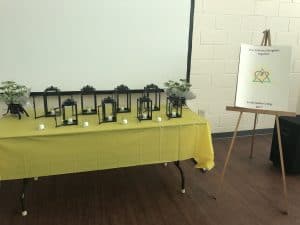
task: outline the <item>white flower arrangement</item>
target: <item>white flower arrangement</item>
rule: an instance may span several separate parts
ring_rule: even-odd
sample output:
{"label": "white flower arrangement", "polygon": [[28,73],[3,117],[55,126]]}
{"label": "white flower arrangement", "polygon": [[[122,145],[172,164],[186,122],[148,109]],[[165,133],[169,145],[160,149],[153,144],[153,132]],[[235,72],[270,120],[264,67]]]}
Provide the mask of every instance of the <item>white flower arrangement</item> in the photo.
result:
{"label": "white flower arrangement", "polygon": [[173,81],[171,80],[165,83],[166,89],[166,95],[169,96],[174,95],[180,97],[182,97],[187,100],[194,99],[196,96],[190,90],[190,89],[192,85],[185,79],[180,79],[179,82]]}
{"label": "white flower arrangement", "polygon": [[6,103],[7,105],[14,104],[19,104],[23,106],[25,106],[28,101],[29,101],[30,89],[23,85],[20,85],[13,81],[3,81],[5,82],[1,82],[0,91],[0,101],[2,101]]}

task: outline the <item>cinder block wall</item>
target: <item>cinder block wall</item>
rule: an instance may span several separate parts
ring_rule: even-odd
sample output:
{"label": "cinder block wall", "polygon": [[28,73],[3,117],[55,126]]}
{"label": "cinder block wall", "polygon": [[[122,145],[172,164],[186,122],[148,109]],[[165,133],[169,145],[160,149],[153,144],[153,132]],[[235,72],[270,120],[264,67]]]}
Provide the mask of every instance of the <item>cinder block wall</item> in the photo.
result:
{"label": "cinder block wall", "polygon": [[[196,0],[193,46],[192,60],[191,81],[193,85],[193,90],[198,98],[189,102],[189,106],[195,111],[199,109],[205,111],[206,117],[210,120],[213,132],[224,132],[233,130],[237,119],[237,113],[228,112],[224,109],[226,105],[233,105],[235,92],[238,65],[239,49],[240,43],[260,44],[262,37],[262,31],[267,28],[271,30],[272,44],[291,45],[293,50],[293,54],[291,66],[291,73],[288,78],[290,81],[290,93],[289,104],[290,110],[295,110],[296,104],[300,104],[298,99],[300,86],[300,0],[209,0]],[[274,124],[274,118],[270,116],[260,116],[259,121],[258,128],[271,128]],[[241,122],[240,130],[244,130],[251,129],[253,122],[253,115],[246,115]]]}

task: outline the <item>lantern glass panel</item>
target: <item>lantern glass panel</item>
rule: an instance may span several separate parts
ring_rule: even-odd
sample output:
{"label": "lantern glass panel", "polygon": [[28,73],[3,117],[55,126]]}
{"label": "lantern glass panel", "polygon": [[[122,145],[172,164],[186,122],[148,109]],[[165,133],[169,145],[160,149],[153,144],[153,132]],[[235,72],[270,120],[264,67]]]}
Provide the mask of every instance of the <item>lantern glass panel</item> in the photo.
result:
{"label": "lantern glass panel", "polygon": [[122,113],[131,112],[131,95],[130,90],[127,86],[123,85],[119,85],[115,90],[115,95],[117,111],[118,113]]}
{"label": "lantern glass panel", "polygon": [[156,93],[148,93],[148,97],[153,100],[153,105],[152,107],[153,111],[159,111],[160,109],[160,94]]}
{"label": "lantern glass panel", "polygon": [[55,108],[60,108],[61,102],[60,90],[57,88],[52,86],[46,89],[45,89],[43,97],[44,103],[44,113],[46,117],[54,117],[55,115]]}
{"label": "lantern glass panel", "polygon": [[82,94],[81,97],[81,102],[82,114],[87,115],[92,114],[96,114],[97,112],[96,107],[97,109],[96,95],[92,94],[88,95],[89,94]]}
{"label": "lantern glass panel", "polygon": [[33,102],[34,115],[35,119],[43,117],[45,117],[45,115],[46,115],[44,111],[40,112],[42,111],[39,110],[45,106],[40,104],[43,104],[43,96],[34,96],[33,94],[32,98]]}
{"label": "lantern glass panel", "polygon": [[64,125],[78,125],[78,118],[77,103],[72,99],[68,99],[62,104],[63,124]]}
{"label": "lantern glass panel", "polygon": [[182,98],[181,98],[177,96],[172,95],[172,96],[167,97],[166,111],[166,115],[170,118],[177,118],[182,117]]}
{"label": "lantern glass panel", "polygon": [[49,96],[47,100],[48,106],[48,113],[49,111],[52,116],[53,114],[53,112],[55,108],[57,108],[58,105],[57,100],[55,97],[51,96]]}
{"label": "lantern glass panel", "polygon": [[116,102],[113,98],[109,97],[106,98],[102,100],[102,105],[100,106],[98,106],[98,113],[99,123],[108,122],[115,122],[117,121],[116,106]]}
{"label": "lantern glass panel", "polygon": [[71,106],[65,106],[63,112],[65,119],[70,118],[74,117],[73,116],[73,107]]}
{"label": "lantern glass panel", "polygon": [[87,85],[81,89],[81,110],[83,115],[97,114],[97,102],[96,89],[91,86]]}
{"label": "lantern glass panel", "polygon": [[109,103],[106,103],[105,106],[105,114],[106,118],[109,116],[113,116],[113,105]]}
{"label": "lantern glass panel", "polygon": [[56,127],[59,127],[63,125],[63,119],[62,115],[61,111],[62,112],[61,108],[56,108],[54,109],[55,111],[55,119]]}
{"label": "lantern glass panel", "polygon": [[118,97],[118,109],[120,109],[120,111],[124,111],[127,107],[127,95],[123,94],[119,94],[117,95]]}
{"label": "lantern glass panel", "polygon": [[145,96],[142,97],[137,99],[137,117],[140,121],[143,120],[152,120],[152,101],[149,97]]}
{"label": "lantern glass panel", "polygon": [[151,99],[153,103],[152,106],[152,110],[155,111],[160,111],[161,94],[160,90],[158,86],[154,84],[151,84],[144,87],[144,91],[145,95]]}

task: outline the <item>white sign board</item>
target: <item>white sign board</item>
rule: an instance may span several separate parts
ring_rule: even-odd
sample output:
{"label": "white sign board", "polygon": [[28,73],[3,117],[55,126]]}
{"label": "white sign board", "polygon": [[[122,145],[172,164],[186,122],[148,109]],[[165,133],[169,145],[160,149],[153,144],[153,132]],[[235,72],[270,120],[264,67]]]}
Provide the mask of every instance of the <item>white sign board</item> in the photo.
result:
{"label": "white sign board", "polygon": [[288,111],[289,85],[289,79],[291,55],[291,48],[286,46],[257,46],[242,44],[241,47],[239,69],[235,102],[235,106],[248,108],[281,111]]}

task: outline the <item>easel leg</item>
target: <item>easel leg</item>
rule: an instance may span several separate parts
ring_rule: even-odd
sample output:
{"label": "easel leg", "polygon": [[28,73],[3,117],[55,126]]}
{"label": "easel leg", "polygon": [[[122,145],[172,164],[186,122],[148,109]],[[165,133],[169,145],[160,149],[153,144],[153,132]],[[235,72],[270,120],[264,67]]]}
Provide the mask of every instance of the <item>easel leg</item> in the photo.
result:
{"label": "easel leg", "polygon": [[254,145],[255,133],[256,129],[257,119],[258,114],[256,113],[255,112],[255,116],[253,129],[251,143],[251,149],[249,158],[253,158],[253,151]]}
{"label": "easel leg", "polygon": [[285,173],[285,167],[283,157],[283,152],[281,136],[279,120],[279,118],[280,117],[276,116],[276,123],[278,139],[279,149],[280,156],[281,168],[282,176],[283,186],[283,190],[285,205],[286,208],[285,211],[283,211],[284,214],[288,214],[288,204],[287,193],[287,189]]}
{"label": "easel leg", "polygon": [[227,167],[233,148],[237,134],[238,129],[242,116],[243,112],[240,112],[239,119],[238,117],[237,125],[236,125],[233,137],[228,151],[225,162],[222,172],[219,186],[218,190],[215,196],[214,197],[216,200],[217,196],[221,190],[223,185],[224,178]]}

